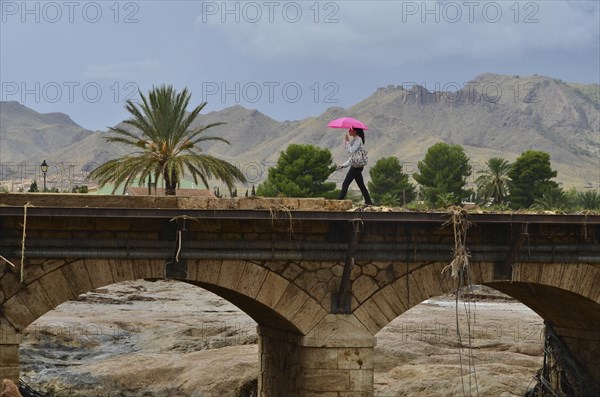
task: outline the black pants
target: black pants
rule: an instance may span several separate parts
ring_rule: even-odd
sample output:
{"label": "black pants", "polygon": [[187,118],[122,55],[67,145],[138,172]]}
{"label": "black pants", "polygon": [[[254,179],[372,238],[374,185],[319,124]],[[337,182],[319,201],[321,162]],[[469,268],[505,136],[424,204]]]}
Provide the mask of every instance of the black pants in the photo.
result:
{"label": "black pants", "polygon": [[362,174],[363,167],[357,168],[350,167],[348,172],[343,182],[342,187],[338,199],[344,199],[347,193],[349,186],[354,179],[358,186],[361,191],[365,201],[365,204],[372,205],[372,202],[368,191],[365,185]]}

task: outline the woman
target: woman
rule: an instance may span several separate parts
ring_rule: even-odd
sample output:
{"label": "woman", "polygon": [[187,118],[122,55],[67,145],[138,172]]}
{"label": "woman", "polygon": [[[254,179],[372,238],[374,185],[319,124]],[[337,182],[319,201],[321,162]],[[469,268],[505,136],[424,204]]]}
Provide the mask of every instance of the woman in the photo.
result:
{"label": "woman", "polygon": [[[338,169],[345,168],[351,166],[343,182],[341,191],[337,199],[344,199],[347,193],[350,183],[355,180],[362,193],[366,205],[373,205],[368,191],[364,183],[362,172],[364,167],[352,167],[350,163],[350,158],[345,163],[338,167]],[[345,138],[345,147],[351,155],[361,148],[364,144],[365,138],[364,130],[360,128],[350,128]],[[349,140],[351,136],[353,140]]]}

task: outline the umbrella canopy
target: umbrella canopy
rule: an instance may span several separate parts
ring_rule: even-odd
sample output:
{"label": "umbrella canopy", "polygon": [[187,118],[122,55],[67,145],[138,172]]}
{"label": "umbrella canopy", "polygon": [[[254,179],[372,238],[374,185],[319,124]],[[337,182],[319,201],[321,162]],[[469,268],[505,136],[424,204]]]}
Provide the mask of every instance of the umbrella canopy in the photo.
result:
{"label": "umbrella canopy", "polygon": [[344,117],[333,120],[326,125],[331,128],[360,128],[364,130],[368,130],[368,127],[362,122],[356,119],[349,117]]}

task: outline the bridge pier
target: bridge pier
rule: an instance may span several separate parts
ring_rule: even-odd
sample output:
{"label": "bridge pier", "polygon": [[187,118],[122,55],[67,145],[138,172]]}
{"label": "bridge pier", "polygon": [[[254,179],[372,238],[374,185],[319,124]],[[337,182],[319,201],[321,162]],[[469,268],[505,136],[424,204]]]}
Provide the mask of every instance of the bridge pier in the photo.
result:
{"label": "bridge pier", "polygon": [[258,326],[260,363],[259,386],[259,397],[287,396],[296,397],[310,397],[314,396],[329,397],[373,397],[373,364],[375,337],[361,325],[354,315],[335,315],[329,314],[306,337],[263,326]]}
{"label": "bridge pier", "polygon": [[15,331],[14,329],[4,318],[0,317],[0,383],[2,379],[9,379],[18,384],[20,371],[19,348],[22,338],[22,334]]}

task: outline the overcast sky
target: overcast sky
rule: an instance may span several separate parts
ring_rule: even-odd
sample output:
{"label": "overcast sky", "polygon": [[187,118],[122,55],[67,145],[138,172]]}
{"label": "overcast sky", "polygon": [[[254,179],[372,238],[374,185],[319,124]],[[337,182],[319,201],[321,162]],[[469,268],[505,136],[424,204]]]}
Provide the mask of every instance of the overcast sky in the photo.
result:
{"label": "overcast sky", "polygon": [[600,83],[600,15],[597,1],[320,1],[86,1],[0,1],[0,64],[1,100],[16,100],[40,112],[65,112],[84,128],[105,130],[128,116],[122,106],[126,98],[136,98],[137,90],[148,91],[152,86],[166,83],[191,90],[193,105],[207,100],[206,112],[237,104],[258,110],[277,120],[295,120],[319,114],[331,106],[349,107],[370,95],[380,86],[422,84],[432,90],[438,87],[459,87],[483,72],[526,76],[536,74],[551,76],[569,82]]}

